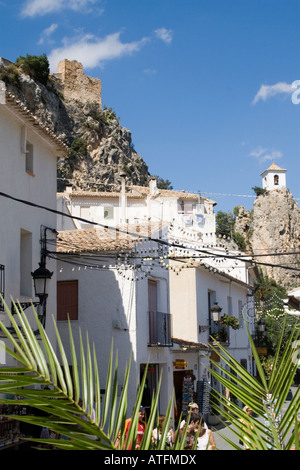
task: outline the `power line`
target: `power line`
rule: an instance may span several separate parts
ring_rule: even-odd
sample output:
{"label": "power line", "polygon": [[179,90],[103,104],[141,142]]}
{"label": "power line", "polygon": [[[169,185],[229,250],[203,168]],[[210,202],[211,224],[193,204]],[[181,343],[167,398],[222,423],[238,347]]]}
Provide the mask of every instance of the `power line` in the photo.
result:
{"label": "power line", "polygon": [[[219,254],[215,252],[213,253],[209,251],[202,249],[187,247],[182,244],[175,243],[171,243],[161,239],[154,238],[140,234],[134,233],[129,232],[116,227],[112,227],[102,224],[83,218],[64,213],[64,212],[34,203],[23,199],[17,198],[2,192],[0,192],[0,196],[7,198],[16,202],[27,205],[32,207],[41,209],[65,217],[102,227],[103,228],[112,230],[129,235],[142,239],[152,241],[162,245],[174,248],[182,249],[187,250],[192,250],[196,252],[202,253],[211,257],[216,258],[228,258],[236,260],[243,261],[244,257],[252,258],[258,256],[270,256],[279,255],[279,253],[274,254],[270,255],[266,254],[260,255],[238,255],[240,256],[233,255]],[[300,271],[300,269],[289,266],[281,265],[277,265],[270,263],[263,263],[252,259],[248,259],[249,263],[252,263],[258,265],[262,265],[292,270],[296,271]],[[286,255],[286,253],[280,253],[280,255]],[[298,254],[297,252],[293,252],[293,254]]]}

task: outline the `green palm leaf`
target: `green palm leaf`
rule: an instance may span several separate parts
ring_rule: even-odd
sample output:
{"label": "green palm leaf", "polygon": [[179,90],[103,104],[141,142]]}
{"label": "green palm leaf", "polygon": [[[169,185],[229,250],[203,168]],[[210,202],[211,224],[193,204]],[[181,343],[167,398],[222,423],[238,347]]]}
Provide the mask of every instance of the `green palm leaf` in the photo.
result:
{"label": "green palm leaf", "polygon": [[[15,304],[15,315],[12,314],[2,298],[8,318],[12,325],[9,329],[0,320],[0,328],[11,346],[6,346],[6,353],[22,366],[0,368],[0,392],[20,397],[17,403],[21,406],[29,406],[41,412],[41,416],[29,416],[9,415],[14,419],[46,428],[60,436],[64,436],[64,439],[29,439],[38,444],[49,444],[57,449],[72,450],[79,449],[114,450],[117,437],[119,437],[119,448],[134,446],[136,441],[138,416],[146,378],[147,367],[138,388],[135,405],[132,416],[132,422],[126,443],[124,443],[124,430],[127,413],[127,400],[131,360],[130,356],[126,369],[120,398],[118,395],[118,383],[117,379],[118,357],[113,358],[113,343],[111,346],[103,405],[101,401],[99,375],[94,346],[90,347],[88,335],[84,344],[81,332],[79,338],[79,352],[76,351],[70,321],[69,328],[71,367],[67,358],[67,354],[54,319],[53,319],[59,356],[56,353],[33,307],[38,330],[34,332],[20,304]],[[140,449],[147,449],[151,447],[152,428],[157,410],[161,379],[153,399],[149,422]],[[165,424],[164,437],[169,427],[172,405],[172,398],[168,407]],[[1,403],[16,404],[15,399],[1,399]],[[179,439],[173,449],[182,448],[182,444]],[[39,337],[34,333],[38,331]]]}
{"label": "green palm leaf", "polygon": [[[248,372],[219,344],[213,348],[220,357],[230,368],[230,372],[218,362],[211,361],[213,367],[209,368],[212,375],[226,388],[230,391],[232,397],[236,397],[255,412],[255,418],[245,414],[241,407],[230,401],[230,411],[228,411],[228,400],[221,394],[213,389],[212,394],[218,403],[214,407],[223,418],[223,422],[227,427],[230,422],[230,429],[235,436],[242,440],[245,433],[245,427],[241,420],[251,426],[251,432],[249,436],[249,448],[265,450],[272,448],[281,450],[290,448],[292,444],[298,441],[298,434],[296,433],[295,418],[300,412],[300,389],[297,390],[293,398],[287,406],[286,399],[293,382],[297,368],[297,358],[299,339],[299,326],[295,325],[283,348],[284,330],[282,334],[275,355],[271,374],[269,380],[265,375],[260,359],[248,329],[248,336],[252,349],[259,377],[254,377]],[[231,440],[223,436],[234,449],[238,447]]]}

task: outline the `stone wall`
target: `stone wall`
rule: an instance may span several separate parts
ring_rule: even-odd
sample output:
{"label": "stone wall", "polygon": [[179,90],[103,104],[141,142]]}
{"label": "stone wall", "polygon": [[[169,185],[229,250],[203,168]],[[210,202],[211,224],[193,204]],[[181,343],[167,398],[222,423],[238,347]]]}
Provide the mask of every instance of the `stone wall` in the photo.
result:
{"label": "stone wall", "polygon": [[93,78],[85,75],[82,64],[74,60],[72,61],[65,59],[58,63],[57,70],[55,77],[61,81],[61,90],[65,99],[74,100],[78,100],[84,103],[87,102],[97,102],[102,109],[101,96],[101,80],[97,78]]}

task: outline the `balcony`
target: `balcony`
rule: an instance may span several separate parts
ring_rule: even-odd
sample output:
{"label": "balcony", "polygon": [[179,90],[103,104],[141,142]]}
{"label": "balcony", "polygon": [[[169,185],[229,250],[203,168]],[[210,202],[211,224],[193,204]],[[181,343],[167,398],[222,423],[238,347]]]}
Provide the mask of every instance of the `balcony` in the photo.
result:
{"label": "balcony", "polygon": [[148,346],[170,347],[173,345],[171,337],[171,314],[154,311],[149,311],[149,339]]}
{"label": "balcony", "polygon": [[210,338],[210,342],[217,342],[224,346],[229,346],[229,327],[220,324],[216,324],[211,326],[211,330],[210,335],[213,338]]}

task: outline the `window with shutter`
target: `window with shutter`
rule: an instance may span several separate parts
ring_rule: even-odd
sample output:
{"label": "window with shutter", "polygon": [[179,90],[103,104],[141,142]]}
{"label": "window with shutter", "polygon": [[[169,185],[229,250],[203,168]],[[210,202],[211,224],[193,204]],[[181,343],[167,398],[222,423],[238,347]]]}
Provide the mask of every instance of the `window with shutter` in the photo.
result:
{"label": "window with shutter", "polygon": [[57,321],[65,321],[69,319],[72,320],[78,320],[78,280],[73,280],[71,281],[58,281],[57,286]]}

